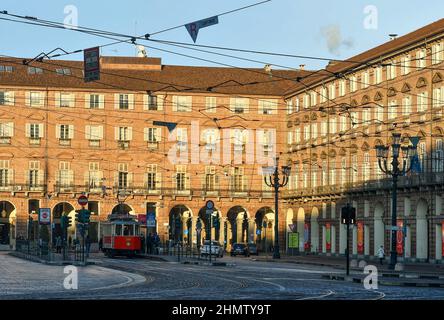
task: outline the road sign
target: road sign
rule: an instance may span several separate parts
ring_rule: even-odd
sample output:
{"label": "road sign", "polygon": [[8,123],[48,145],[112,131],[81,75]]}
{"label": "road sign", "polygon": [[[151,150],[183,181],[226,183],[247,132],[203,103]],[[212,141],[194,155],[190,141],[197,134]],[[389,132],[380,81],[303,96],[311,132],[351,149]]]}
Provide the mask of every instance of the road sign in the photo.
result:
{"label": "road sign", "polygon": [[291,232],[295,232],[296,230],[296,224],[289,224],[288,226]]}
{"label": "road sign", "polygon": [[214,202],[212,200],[208,200],[206,203],[206,207],[209,211],[210,210],[214,209]]}
{"label": "road sign", "polygon": [[295,232],[297,233],[288,233],[288,248],[296,249],[299,248],[299,233]]}
{"label": "road sign", "polygon": [[82,195],[78,198],[78,202],[80,206],[81,205],[83,207],[87,205],[88,203],[88,198],[86,196]]}
{"label": "road sign", "polygon": [[39,211],[39,224],[44,225],[50,225],[51,223],[51,219],[50,208],[40,208]]}
{"label": "road sign", "polygon": [[84,52],[84,81],[87,82],[95,81],[100,80],[100,49],[99,47],[95,47],[93,48],[85,49]]}

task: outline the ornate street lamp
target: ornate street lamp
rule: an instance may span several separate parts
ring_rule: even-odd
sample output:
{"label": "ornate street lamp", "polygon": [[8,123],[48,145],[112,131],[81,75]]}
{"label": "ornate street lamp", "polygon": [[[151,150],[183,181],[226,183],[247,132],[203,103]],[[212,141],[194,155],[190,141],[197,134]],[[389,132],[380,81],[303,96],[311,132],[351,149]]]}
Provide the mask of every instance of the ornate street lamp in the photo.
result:
{"label": "ornate street lamp", "polygon": [[267,186],[274,188],[275,198],[275,233],[274,246],[273,259],[280,259],[279,244],[278,232],[279,230],[278,212],[279,194],[279,189],[286,186],[288,183],[291,170],[291,166],[284,166],[281,168],[283,177],[283,183],[280,182],[279,173],[279,157],[276,157],[274,170],[273,177],[270,175],[264,177],[264,180]]}
{"label": "ornate street lamp", "polygon": [[[376,146],[379,169],[386,174],[392,177],[392,212],[391,245],[389,269],[394,269],[397,262],[397,250],[396,252],[397,237],[397,184],[399,176],[403,176],[412,170],[412,159],[416,157],[417,151],[417,144],[419,139],[415,137],[410,138],[412,145],[406,146],[401,146],[401,134],[397,133],[393,133],[392,138],[392,143],[391,147],[392,151],[392,167],[390,170],[388,165],[389,159],[389,146],[380,145]],[[402,162],[399,161],[400,151],[402,154]]]}

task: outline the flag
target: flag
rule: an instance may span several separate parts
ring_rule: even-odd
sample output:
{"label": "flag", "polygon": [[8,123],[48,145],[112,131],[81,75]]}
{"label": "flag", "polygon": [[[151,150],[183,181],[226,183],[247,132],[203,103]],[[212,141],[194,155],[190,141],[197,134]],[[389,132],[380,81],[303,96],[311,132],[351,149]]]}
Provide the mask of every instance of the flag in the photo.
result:
{"label": "flag", "polygon": [[218,24],[218,16],[213,16],[215,17],[212,17],[193,22],[185,25],[186,28],[192,38],[194,43],[196,42],[199,29],[213,25]]}

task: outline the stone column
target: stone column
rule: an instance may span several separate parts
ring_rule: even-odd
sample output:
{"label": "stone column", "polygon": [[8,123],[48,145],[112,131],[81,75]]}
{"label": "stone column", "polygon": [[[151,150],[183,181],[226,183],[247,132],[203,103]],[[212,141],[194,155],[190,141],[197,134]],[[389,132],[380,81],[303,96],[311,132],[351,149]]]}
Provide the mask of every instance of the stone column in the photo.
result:
{"label": "stone column", "polygon": [[236,219],[237,228],[236,228],[237,233],[237,237],[236,241],[238,242],[242,242],[242,238],[243,222],[243,214],[238,214],[238,215]]}
{"label": "stone column", "polygon": [[227,219],[227,250],[231,250],[231,241],[233,233],[232,230],[232,225],[231,221]]}
{"label": "stone column", "polygon": [[192,242],[193,246],[197,244],[197,233],[196,229],[197,217],[192,216],[194,217],[190,218],[192,219],[191,230],[190,230],[192,237]]}
{"label": "stone column", "polygon": [[185,230],[187,230],[188,213],[184,213],[181,218],[182,230],[182,241],[186,243],[185,238],[188,238],[188,235],[185,235]]}
{"label": "stone column", "polygon": [[248,238],[247,238],[249,243],[252,242],[256,243],[256,234],[255,225],[256,227],[255,219],[253,218],[249,218],[248,221]]}
{"label": "stone column", "polygon": [[219,242],[223,245],[224,245],[225,235],[225,223],[227,220],[227,218],[225,217],[220,217],[220,221],[219,238]]}

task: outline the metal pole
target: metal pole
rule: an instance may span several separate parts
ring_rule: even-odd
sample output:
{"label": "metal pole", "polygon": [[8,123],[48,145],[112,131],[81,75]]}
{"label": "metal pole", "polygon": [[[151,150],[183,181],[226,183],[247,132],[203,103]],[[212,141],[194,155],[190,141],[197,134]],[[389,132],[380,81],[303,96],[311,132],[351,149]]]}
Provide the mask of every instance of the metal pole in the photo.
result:
{"label": "metal pole", "polygon": [[346,275],[348,276],[350,273],[350,263],[349,246],[349,235],[350,217],[349,219],[351,208],[350,210],[350,205],[347,205],[348,215],[346,227],[347,227],[347,238],[346,255],[347,258],[346,263]]}
{"label": "metal pole", "polygon": [[210,243],[209,258],[211,264],[212,262],[212,214],[210,214],[210,218],[209,221],[210,219],[209,234]]}
{"label": "metal pole", "polygon": [[278,166],[279,160],[277,157],[276,162],[274,177],[275,199],[275,235],[274,248],[273,259],[280,259],[279,244],[279,234],[278,236],[279,228],[278,212],[279,194],[279,188],[280,186],[279,181],[279,177]]}
{"label": "metal pole", "polygon": [[391,246],[391,253],[389,269],[394,270],[397,263],[396,240],[397,242],[397,233],[396,229],[397,225],[397,180],[398,176],[397,172],[398,168],[397,158],[394,158],[394,168],[393,181],[392,204],[392,215]]}

